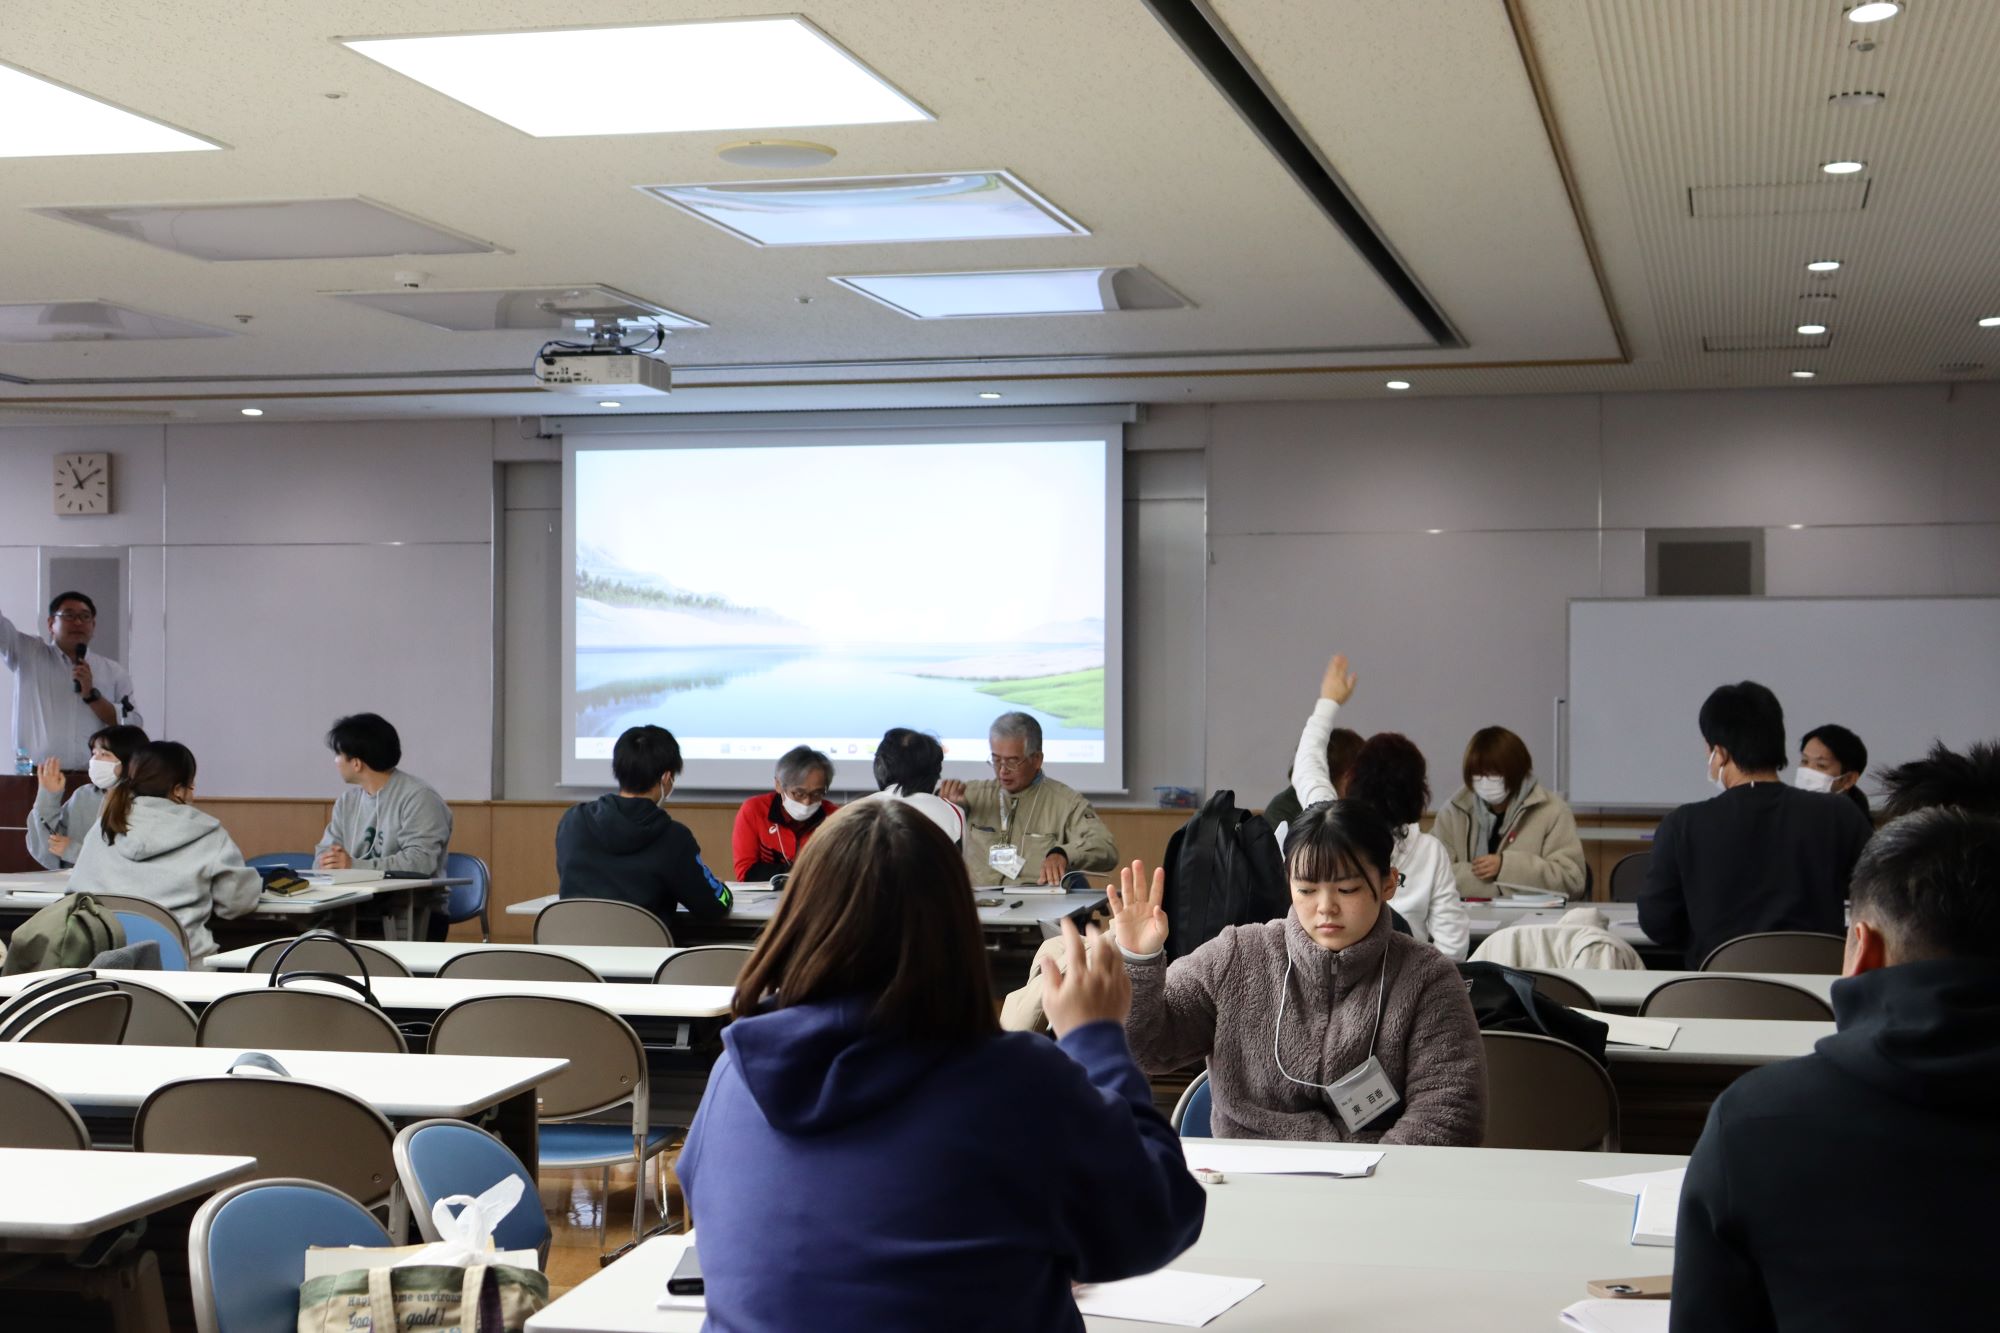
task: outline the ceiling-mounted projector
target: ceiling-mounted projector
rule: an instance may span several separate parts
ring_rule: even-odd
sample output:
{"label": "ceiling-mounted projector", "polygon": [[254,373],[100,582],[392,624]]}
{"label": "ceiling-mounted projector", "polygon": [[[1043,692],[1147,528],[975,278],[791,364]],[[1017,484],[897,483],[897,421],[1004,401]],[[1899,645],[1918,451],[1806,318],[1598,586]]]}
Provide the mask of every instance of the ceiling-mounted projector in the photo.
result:
{"label": "ceiling-mounted projector", "polygon": [[637,352],[588,351],[584,352],[547,352],[537,356],[534,366],[535,377],[544,388],[557,392],[601,396],[609,389],[624,395],[666,395],[672,391],[671,368],[667,363]]}

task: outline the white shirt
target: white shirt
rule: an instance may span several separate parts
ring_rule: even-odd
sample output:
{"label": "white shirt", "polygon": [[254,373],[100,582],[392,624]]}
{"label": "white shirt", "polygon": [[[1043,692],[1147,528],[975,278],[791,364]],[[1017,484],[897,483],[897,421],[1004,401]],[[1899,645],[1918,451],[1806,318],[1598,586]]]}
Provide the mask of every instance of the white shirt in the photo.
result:
{"label": "white shirt", "polygon": [[957,845],[963,845],[964,813],[949,801],[930,793],[905,794],[899,786],[893,786],[858,799],[854,804],[870,800],[894,800],[910,805],[932,821]]}
{"label": "white shirt", "polygon": [[[48,640],[22,631],[0,613],[0,663],[14,672],[16,685],[13,724],[15,744],[37,762],[53,754],[65,771],[85,770],[89,759],[88,738],[106,725],[74,689],[73,661]],[[144,727],[143,719],[135,709],[127,712],[122,701],[131,700],[134,688],[126,669],[113,659],[87,653],[95,688],[112,704],[118,722]]]}

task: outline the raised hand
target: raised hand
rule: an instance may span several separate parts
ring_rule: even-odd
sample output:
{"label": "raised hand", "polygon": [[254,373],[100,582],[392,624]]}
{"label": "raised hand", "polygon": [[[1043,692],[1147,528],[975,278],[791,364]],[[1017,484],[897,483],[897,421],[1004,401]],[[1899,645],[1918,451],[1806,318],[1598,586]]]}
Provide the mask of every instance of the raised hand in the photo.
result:
{"label": "raised hand", "polygon": [[1169,922],[1163,906],[1164,892],[1164,869],[1153,870],[1149,881],[1143,861],[1135,859],[1129,866],[1120,868],[1117,883],[1108,887],[1108,903],[1111,913],[1111,931],[1119,946],[1129,953],[1143,956],[1161,950],[1169,934]]}
{"label": "raised hand", "polygon": [[51,754],[37,767],[36,776],[41,788],[59,795],[65,793],[66,781],[59,760]]}
{"label": "raised hand", "polygon": [[1079,935],[1073,920],[1063,919],[1064,960],[1060,966],[1050,957],[1040,961],[1044,980],[1043,1009],[1057,1038],[1087,1023],[1099,1021],[1124,1022],[1130,1011],[1131,985],[1122,960],[1111,940],[1091,925],[1087,938]]}
{"label": "raised hand", "polygon": [[1319,696],[1344,706],[1353,694],[1357,681],[1356,675],[1349,670],[1349,664],[1344,654],[1337,653],[1331,659],[1323,675]]}

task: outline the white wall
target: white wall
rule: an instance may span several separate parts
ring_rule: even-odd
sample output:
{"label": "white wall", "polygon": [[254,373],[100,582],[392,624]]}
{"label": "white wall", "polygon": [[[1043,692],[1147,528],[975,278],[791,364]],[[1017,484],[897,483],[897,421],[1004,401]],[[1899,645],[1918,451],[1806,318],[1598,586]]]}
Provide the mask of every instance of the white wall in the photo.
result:
{"label": "white wall", "polygon": [[[1208,787],[1276,791],[1329,651],[1348,651],[1361,679],[1346,719],[1360,731],[1404,730],[1426,751],[1438,800],[1455,790],[1464,739],[1492,722],[1517,730],[1549,772],[1553,701],[1564,689],[1568,598],[1643,595],[1646,527],[1749,526],[1766,528],[1767,593],[1776,596],[2000,593],[2000,385],[1219,405],[1212,409],[1209,450]],[[1772,654],[1838,652],[1838,643],[1771,643]],[[1689,717],[1689,753],[1700,749]]]}

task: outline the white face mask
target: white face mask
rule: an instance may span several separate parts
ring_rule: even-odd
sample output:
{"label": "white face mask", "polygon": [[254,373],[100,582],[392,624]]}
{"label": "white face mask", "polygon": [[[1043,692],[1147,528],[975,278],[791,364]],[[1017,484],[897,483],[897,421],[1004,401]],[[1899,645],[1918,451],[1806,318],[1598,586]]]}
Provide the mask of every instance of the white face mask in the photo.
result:
{"label": "white face mask", "polygon": [[1727,790],[1727,785],[1723,778],[1721,768],[1718,764],[1718,752],[1713,748],[1708,752],[1705,769],[1705,774],[1708,782],[1718,790]]}
{"label": "white face mask", "polygon": [[795,821],[802,822],[812,817],[821,807],[817,804],[809,804],[796,802],[786,796],[781,796],[781,803],[786,814]]}
{"label": "white face mask", "polygon": [[1797,770],[1794,785],[1801,790],[1819,793],[1831,793],[1835,780],[1833,776],[1802,765]]}
{"label": "white face mask", "polygon": [[1496,805],[1504,802],[1508,796],[1507,784],[1502,778],[1492,775],[1482,775],[1472,779],[1472,789],[1478,798],[1489,805]]}
{"label": "white face mask", "polygon": [[93,757],[88,761],[88,776],[92,785],[100,789],[107,789],[118,781],[121,773],[121,764],[114,759],[104,759]]}

